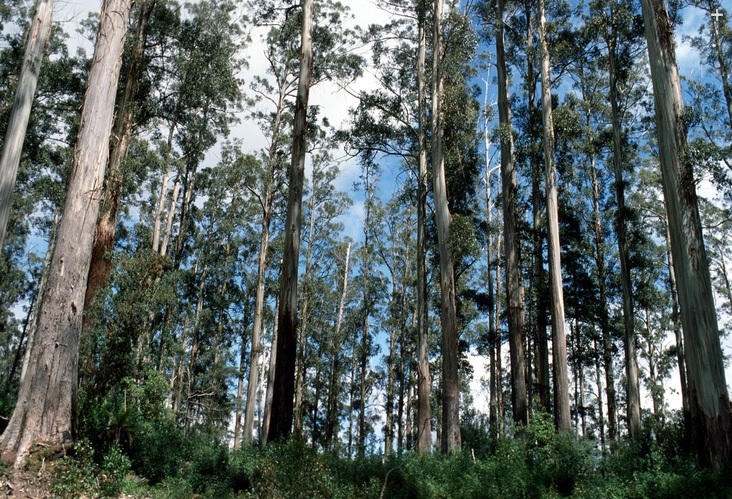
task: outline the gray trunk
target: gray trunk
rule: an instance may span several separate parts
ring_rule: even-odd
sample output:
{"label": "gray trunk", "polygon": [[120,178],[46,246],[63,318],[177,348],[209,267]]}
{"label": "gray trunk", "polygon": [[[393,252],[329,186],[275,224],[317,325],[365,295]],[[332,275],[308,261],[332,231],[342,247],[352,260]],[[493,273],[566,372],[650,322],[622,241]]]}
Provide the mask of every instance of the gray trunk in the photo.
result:
{"label": "gray trunk", "polygon": [[554,386],[554,417],[556,426],[559,431],[569,431],[571,427],[568,378],[566,336],[559,233],[558,200],[556,181],[556,169],[554,157],[554,135],[552,109],[549,51],[546,38],[546,24],[544,0],[539,0],[539,35],[541,54],[542,109],[544,140],[545,184],[547,207],[547,228],[551,319]]}
{"label": "gray trunk", "polygon": [[23,145],[44,54],[44,50],[51,31],[53,6],[53,0],[37,0],[35,6],[35,12],[28,31],[25,51],[12,109],[8,121],[2,153],[0,160],[0,252],[4,244],[9,215],[12,204],[12,196],[20,162]]}
{"label": "gray trunk", "polygon": [[425,28],[426,6],[425,0],[421,0],[419,6],[419,42],[417,76],[418,80],[419,118],[419,165],[418,178],[417,221],[417,332],[418,336],[417,373],[417,396],[418,400],[417,421],[417,449],[420,454],[425,454],[431,452],[431,412],[430,401],[431,379],[429,368],[429,354],[426,257],[426,218],[427,190],[426,101],[426,32]]}
{"label": "gray trunk", "polygon": [[732,456],[732,416],[727,388],[707,256],[704,246],[692,165],[685,157],[686,139],[680,83],[675,57],[673,31],[664,0],[642,0],[643,17],[651,67],[659,151],[665,204],[668,218],[674,269],[677,282],[687,364],[691,433],[691,449],[701,463],[718,468]]}
{"label": "gray trunk", "polygon": [[434,5],[433,82],[432,105],[432,156],[434,201],[440,263],[441,317],[442,341],[441,345],[442,367],[442,420],[441,445],[443,454],[450,454],[460,449],[461,443],[459,423],[458,333],[456,306],[454,268],[452,252],[451,215],[448,208],[443,139],[443,74],[442,59],[444,55],[442,25],[443,0],[436,0]]}
{"label": "gray trunk", "polygon": [[312,19],[313,0],[302,0],[303,9],[300,57],[300,72],[294,119],[292,159],[289,177],[289,187],[283,256],[283,264],[280,285],[277,345],[277,361],[275,367],[274,387],[268,441],[281,440],[289,435],[292,427],[297,337],[297,307],[298,301],[297,290],[301,219],[305,158],[307,151],[307,114],[309,94],[313,74]]}
{"label": "gray trunk", "polygon": [[114,103],[131,4],[131,0],[108,0],[104,4],[82,112],[80,127],[63,215],[60,225],[47,285],[40,307],[38,329],[32,349],[28,371],[20,388],[17,405],[7,428],[0,439],[0,448],[13,455],[16,467],[23,465],[34,441],[61,446],[72,439],[76,397],[79,340],[88,272],[95,226],[99,208],[100,192],[109,152],[109,141],[114,111]]}
{"label": "gray trunk", "polygon": [[501,148],[501,166],[503,201],[505,267],[506,279],[506,295],[511,365],[512,404],[514,421],[524,425],[528,424],[529,408],[526,381],[524,288],[521,273],[518,234],[518,211],[517,178],[514,160],[514,152],[512,122],[508,89],[508,81],[506,64],[503,19],[503,0],[496,0],[497,27],[496,32],[496,63],[498,79],[499,132]]}

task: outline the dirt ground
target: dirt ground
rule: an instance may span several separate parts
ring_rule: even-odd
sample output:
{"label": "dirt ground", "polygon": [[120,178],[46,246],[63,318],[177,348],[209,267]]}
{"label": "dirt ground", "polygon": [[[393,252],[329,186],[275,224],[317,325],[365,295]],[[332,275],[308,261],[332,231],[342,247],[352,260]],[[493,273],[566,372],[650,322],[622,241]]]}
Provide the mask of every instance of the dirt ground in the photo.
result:
{"label": "dirt ground", "polygon": [[49,467],[42,464],[40,469],[36,471],[15,470],[11,468],[6,469],[4,473],[0,476],[0,499],[6,499],[10,498],[17,499],[37,499],[52,498],[52,471]]}

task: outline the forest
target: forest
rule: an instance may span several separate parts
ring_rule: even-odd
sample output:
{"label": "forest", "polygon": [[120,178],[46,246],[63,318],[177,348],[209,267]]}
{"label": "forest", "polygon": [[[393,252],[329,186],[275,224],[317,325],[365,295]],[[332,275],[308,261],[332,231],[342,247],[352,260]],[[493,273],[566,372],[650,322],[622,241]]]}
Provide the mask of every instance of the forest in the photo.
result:
{"label": "forest", "polygon": [[67,3],[50,0],[1,0],[0,13],[0,497],[305,498],[732,497],[732,413],[727,382],[732,320],[732,66],[732,7],[719,0],[102,0],[72,16]]}

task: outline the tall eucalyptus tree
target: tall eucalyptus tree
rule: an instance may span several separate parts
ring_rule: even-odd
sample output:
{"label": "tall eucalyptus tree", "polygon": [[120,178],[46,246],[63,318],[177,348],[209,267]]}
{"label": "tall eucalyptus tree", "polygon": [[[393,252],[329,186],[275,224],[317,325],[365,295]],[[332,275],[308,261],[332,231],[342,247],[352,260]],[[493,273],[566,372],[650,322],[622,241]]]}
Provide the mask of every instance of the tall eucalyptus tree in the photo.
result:
{"label": "tall eucalyptus tree", "polygon": [[660,162],[665,203],[669,221],[670,240],[686,349],[692,451],[701,463],[718,468],[732,456],[732,412],[727,387],[708,262],[704,245],[692,160],[687,155],[686,127],[683,121],[683,103],[674,46],[673,26],[664,0],[642,0],[643,18],[651,68]]}
{"label": "tall eucalyptus tree", "polygon": [[128,20],[132,2],[128,0],[109,0],[104,3],[82,112],[80,129],[74,156],[73,168],[46,289],[40,306],[37,335],[33,344],[28,373],[21,385],[17,404],[7,428],[0,438],[0,447],[6,455],[12,455],[16,468],[23,465],[34,442],[41,441],[62,447],[71,439],[76,400],[79,343],[87,277],[100,198],[95,194],[101,187],[109,152],[108,143],[112,125],[115,99]]}

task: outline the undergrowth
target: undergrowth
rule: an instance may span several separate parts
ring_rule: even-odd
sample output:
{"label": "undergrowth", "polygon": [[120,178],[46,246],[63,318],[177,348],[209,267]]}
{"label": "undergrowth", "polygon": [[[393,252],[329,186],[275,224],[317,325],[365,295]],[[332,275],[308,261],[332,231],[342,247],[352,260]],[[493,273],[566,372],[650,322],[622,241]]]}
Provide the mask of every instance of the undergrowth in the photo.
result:
{"label": "undergrowth", "polygon": [[[595,442],[579,439],[572,434],[557,434],[549,415],[537,414],[526,428],[508,431],[516,435],[493,440],[481,435],[479,447],[473,447],[475,432],[465,431],[463,450],[447,457],[436,454],[421,456],[413,451],[385,457],[372,455],[358,458],[349,458],[319,451],[297,438],[267,446],[249,445],[235,451],[204,432],[185,438],[162,418],[157,425],[140,426],[127,444],[98,445],[96,450],[86,441],[81,441],[56,469],[53,492],[55,497],[115,497],[122,493],[129,497],[180,499],[195,497],[214,498],[531,498],[558,498],[563,497],[620,499],[694,497],[719,498],[732,497],[732,475],[727,471],[715,472],[697,467],[686,455],[678,443],[681,435],[673,422],[661,427],[649,425],[639,439],[618,442],[612,452],[602,454]],[[163,449],[146,448],[159,444]]]}

